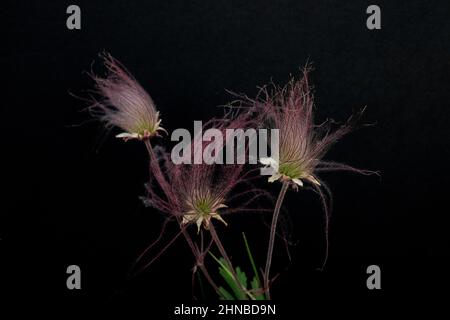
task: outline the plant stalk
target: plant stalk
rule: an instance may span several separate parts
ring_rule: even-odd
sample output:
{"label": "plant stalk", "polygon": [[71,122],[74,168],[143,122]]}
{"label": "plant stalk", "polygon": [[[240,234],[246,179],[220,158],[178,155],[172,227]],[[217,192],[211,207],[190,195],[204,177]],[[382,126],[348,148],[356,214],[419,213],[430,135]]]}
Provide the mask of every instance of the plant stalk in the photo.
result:
{"label": "plant stalk", "polygon": [[279,216],[282,204],[289,185],[289,181],[283,181],[282,187],[278,196],[274,210],[271,224],[270,235],[267,254],[265,269],[264,274],[264,287],[266,291],[267,298],[270,300],[270,291],[269,287],[270,277],[270,271],[272,260],[273,251],[275,239],[277,223]]}
{"label": "plant stalk", "polygon": [[[145,139],[144,142],[148,152],[150,159],[150,166],[157,172],[154,175],[158,183],[161,187],[163,191],[166,196],[170,196],[170,186],[168,182],[165,178],[163,173],[158,163],[158,160],[155,154],[149,139]],[[177,216],[177,220],[181,230],[187,242],[193,253],[194,257],[197,257],[197,251],[198,251],[186,229],[182,227],[181,218]],[[207,280],[217,293],[219,292],[218,286],[215,284],[206,268],[203,263],[198,266],[204,275]]]}

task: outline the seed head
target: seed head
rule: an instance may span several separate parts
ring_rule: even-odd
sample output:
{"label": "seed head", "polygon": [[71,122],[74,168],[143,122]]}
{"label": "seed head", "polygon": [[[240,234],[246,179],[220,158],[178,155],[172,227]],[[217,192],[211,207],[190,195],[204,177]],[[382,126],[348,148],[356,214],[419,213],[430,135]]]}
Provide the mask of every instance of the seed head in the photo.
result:
{"label": "seed head", "polygon": [[269,177],[268,182],[281,181],[291,181],[295,188],[302,187],[305,181],[319,188],[322,184],[315,172],[323,169],[350,170],[365,173],[365,171],[352,168],[348,166],[335,163],[324,162],[322,159],[331,146],[343,136],[352,130],[356,122],[360,117],[363,111],[349,118],[347,122],[341,125],[335,130],[331,130],[331,121],[318,125],[314,125],[314,98],[308,82],[308,71],[306,68],[300,80],[293,79],[284,87],[273,86],[263,88],[263,98],[255,103],[266,116],[265,122],[274,128],[279,129],[279,161],[269,157],[260,158],[260,163],[273,169],[273,175]]}
{"label": "seed head", "polygon": [[[196,224],[199,231],[202,226],[207,230],[213,218],[227,225],[221,214],[242,210],[250,210],[245,206],[262,195],[267,195],[264,191],[252,187],[249,179],[248,172],[244,172],[244,164],[209,164],[205,163],[195,164],[174,164],[171,160],[169,154],[158,147],[156,153],[159,160],[158,164],[163,170],[165,179],[168,183],[166,188],[160,188],[153,178],[147,186],[147,196],[143,199],[144,203],[168,214],[180,218],[181,224]],[[228,128],[245,128],[248,124],[242,115],[232,119],[223,119],[210,121],[204,125],[204,131],[208,128],[214,128],[224,132]],[[202,142],[202,147],[198,148],[198,144],[194,143],[195,136],[190,145],[192,157],[201,152],[212,142]],[[238,205],[230,208],[226,205],[230,198],[236,199],[240,197],[246,200]],[[232,192],[239,183],[246,186],[246,191]],[[225,147],[225,133],[223,137]]]}
{"label": "seed head", "polygon": [[95,92],[100,98],[93,98],[94,103],[90,107],[91,112],[107,125],[107,127],[118,127],[125,131],[115,136],[124,140],[135,139],[142,140],[147,139],[158,134],[159,131],[166,131],[160,126],[161,122],[159,114],[156,110],[154,102],[149,95],[129,72],[114,58],[108,53],[101,55],[104,64],[107,69],[107,74],[105,78],[100,77],[90,73],[95,83],[96,88]]}

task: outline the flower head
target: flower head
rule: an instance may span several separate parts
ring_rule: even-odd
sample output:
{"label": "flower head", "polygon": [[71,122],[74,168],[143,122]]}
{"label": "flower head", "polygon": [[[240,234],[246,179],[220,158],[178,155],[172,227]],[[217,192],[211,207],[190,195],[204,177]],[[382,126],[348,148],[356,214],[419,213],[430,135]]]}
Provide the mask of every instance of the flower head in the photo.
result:
{"label": "flower head", "polygon": [[347,122],[332,131],[330,120],[320,125],[315,125],[313,114],[314,100],[308,81],[308,69],[304,69],[303,77],[299,80],[292,79],[285,87],[271,86],[272,90],[266,86],[261,90],[263,98],[251,101],[256,107],[260,109],[265,118],[265,123],[279,130],[279,142],[278,159],[266,157],[259,160],[262,164],[272,169],[273,174],[268,178],[269,183],[280,180],[283,184],[274,212],[271,228],[271,238],[265,272],[265,287],[269,286],[269,276],[275,231],[282,201],[289,185],[296,189],[303,186],[307,181],[320,196],[326,219],[325,225],[326,253],[322,268],[326,263],[328,255],[328,229],[329,215],[331,208],[331,190],[317,177],[317,172],[323,171],[342,170],[352,171],[364,174],[370,174],[375,172],[356,169],[345,164],[323,161],[322,159],[331,146],[352,129],[364,110],[349,118]]}
{"label": "flower head", "polygon": [[228,207],[222,203],[223,199],[218,198],[211,194],[208,188],[203,189],[193,190],[192,194],[187,200],[187,207],[190,209],[183,216],[182,220],[182,224],[187,224],[193,222],[197,225],[198,233],[203,223],[204,228],[208,231],[211,219],[214,218],[220,221],[226,225],[227,224],[223,219],[218,212],[219,208],[220,209]]}
{"label": "flower head", "polygon": [[159,112],[157,112],[153,101],[149,95],[141,86],[133,76],[114,58],[108,54],[102,54],[104,64],[107,69],[107,74],[104,79],[93,74],[91,76],[95,82],[96,88],[95,92],[99,95],[100,99],[93,99],[94,102],[90,109],[94,115],[95,115],[109,127],[118,127],[125,131],[115,136],[124,140],[135,139],[144,140],[156,135],[161,131],[165,131],[160,125]]}
{"label": "flower head", "polygon": [[[203,162],[199,164],[175,164],[170,160],[170,155],[160,148],[156,148],[158,163],[156,169],[163,168],[164,179],[160,179],[168,182],[165,186],[158,185],[153,179],[147,186],[148,195],[143,199],[144,203],[168,214],[177,217],[182,225],[195,224],[198,232],[203,226],[207,231],[213,218],[227,225],[222,216],[223,214],[241,210],[251,210],[245,206],[266,192],[261,190],[253,188],[249,182],[248,173],[244,173],[244,164],[208,164]],[[223,132],[229,128],[245,128],[248,124],[247,116],[239,116],[233,119],[214,120],[207,123],[204,128],[213,127]],[[201,147],[194,142],[195,137],[190,145],[193,158],[211,143],[203,141]],[[241,184],[247,186],[246,190],[237,192],[230,197],[231,191]],[[242,201],[238,207],[228,207],[230,201],[238,198]],[[154,173],[151,177],[155,176],[158,183],[158,175]],[[224,145],[226,139],[224,134]]]}
{"label": "flower head", "polygon": [[347,165],[323,161],[322,159],[331,146],[352,129],[363,111],[349,118],[348,121],[335,130],[331,130],[330,121],[315,126],[313,114],[314,100],[308,81],[308,70],[305,70],[300,80],[292,79],[286,86],[281,88],[274,85],[270,93],[268,88],[263,89],[264,98],[256,103],[266,116],[266,123],[279,130],[279,161],[269,157],[260,158],[260,162],[264,165],[273,169],[273,175],[269,177],[268,182],[281,181],[290,181],[295,188],[303,186],[306,181],[316,187],[321,187],[322,183],[315,173],[322,170],[349,170],[364,173],[369,171],[355,169]]}

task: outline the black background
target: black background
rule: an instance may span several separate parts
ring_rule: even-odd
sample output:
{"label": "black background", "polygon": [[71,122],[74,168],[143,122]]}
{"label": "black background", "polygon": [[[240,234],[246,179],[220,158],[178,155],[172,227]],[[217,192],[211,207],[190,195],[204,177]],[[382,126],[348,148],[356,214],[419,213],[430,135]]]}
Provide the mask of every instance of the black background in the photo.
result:
{"label": "black background", "polygon": [[[290,309],[314,301],[327,305],[338,301],[344,307],[363,302],[375,309],[405,297],[446,296],[440,292],[448,278],[448,209],[447,204],[449,134],[448,111],[450,96],[450,5],[431,1],[375,1],[382,9],[382,30],[371,31],[366,28],[366,1],[76,1],[82,12],[82,30],[70,31],[66,27],[68,1],[18,1],[2,9],[8,32],[1,63],[10,75],[4,75],[2,113],[2,183],[4,187],[0,224],[3,295],[13,298],[41,300],[52,306],[57,302],[104,301],[108,303],[144,299],[148,308],[165,313],[172,302],[192,301],[191,272],[193,261],[187,246],[181,239],[144,274],[131,280],[126,278],[131,263],[156,235],[163,219],[159,213],[143,207],[137,196],[143,195],[147,172],[146,151],[139,143],[123,143],[110,136],[103,138],[101,126],[81,110],[87,105],[69,95],[69,91],[80,95],[93,83],[83,71],[91,70],[102,71],[97,54],[105,49],[125,64],[154,99],[168,131],[181,127],[192,130],[193,120],[205,120],[222,113],[217,107],[233,99],[224,89],[256,95],[257,86],[269,82],[284,83],[308,61],[313,62],[312,82],[315,87],[318,121],[331,117],[343,121],[355,110],[367,105],[364,122],[377,124],[350,134],[332,149],[326,158],[363,168],[382,171],[382,179],[341,173],[323,175],[334,192],[335,205],[331,225],[330,258],[323,273],[316,270],[324,258],[323,217],[317,197],[311,192],[289,192],[285,203],[291,215],[292,261],[288,261],[282,246],[278,247],[274,270],[282,273],[273,288],[273,298]],[[230,231],[225,241],[233,250],[236,261],[246,258],[238,233],[245,230],[260,266],[263,262],[268,231],[258,217],[230,217]],[[82,272],[82,291],[69,291],[66,287],[66,267],[71,264],[80,265]],[[366,267],[372,264],[380,265],[382,273],[382,291],[369,291],[366,287]],[[281,186],[272,185],[274,195]]]}

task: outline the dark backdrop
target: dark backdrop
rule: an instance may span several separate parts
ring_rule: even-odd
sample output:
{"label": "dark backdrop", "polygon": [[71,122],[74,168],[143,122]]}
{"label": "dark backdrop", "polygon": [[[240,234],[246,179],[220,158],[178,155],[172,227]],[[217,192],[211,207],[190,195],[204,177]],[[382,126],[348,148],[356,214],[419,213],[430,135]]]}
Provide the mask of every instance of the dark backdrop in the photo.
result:
{"label": "dark backdrop", "polygon": [[[60,301],[122,301],[144,298],[147,307],[165,312],[170,302],[192,301],[191,276],[192,258],[185,243],[181,240],[144,274],[129,281],[126,276],[132,261],[156,235],[163,218],[159,213],[143,207],[138,197],[143,194],[147,171],[146,153],[142,146],[134,142],[123,143],[110,136],[103,140],[101,127],[81,110],[87,105],[69,95],[69,91],[79,94],[93,85],[83,72],[92,69],[102,72],[97,54],[105,49],[125,64],[154,99],[169,131],[181,127],[192,128],[193,120],[205,120],[222,112],[217,107],[233,99],[224,89],[255,95],[258,86],[269,82],[284,83],[308,61],[313,63],[312,82],[315,87],[318,121],[329,117],[342,121],[355,110],[368,105],[364,121],[377,125],[351,133],[329,152],[328,159],[382,172],[382,179],[342,173],[324,175],[334,193],[335,206],[331,223],[330,256],[325,272],[316,271],[324,258],[323,217],[317,197],[310,192],[288,193],[286,204],[292,220],[287,225],[292,242],[292,262],[288,261],[281,245],[274,270],[282,273],[273,288],[273,296],[278,302],[296,301],[301,308],[301,301],[341,302],[346,307],[362,301],[376,307],[385,302],[395,302],[402,297],[426,297],[444,289],[448,271],[448,209],[446,203],[448,180],[448,110],[450,98],[450,7],[442,2],[408,1],[401,4],[393,1],[375,1],[382,8],[382,30],[370,31],[365,27],[367,1],[109,1],[76,1],[82,12],[82,30],[71,31],[66,28],[66,8],[71,2],[18,1],[2,9],[8,32],[2,56],[4,74],[2,113],[2,183],[4,187],[0,225],[3,291],[10,297],[29,297],[53,304]],[[258,228],[238,217],[230,220],[237,236],[245,229],[260,265],[263,261],[268,230],[255,218]],[[81,265],[82,273],[82,291],[66,290],[66,267],[71,264]],[[366,289],[366,266],[378,264],[382,272],[382,290],[375,292]],[[244,250],[239,239],[235,247]],[[224,241],[233,246],[231,236]]]}

